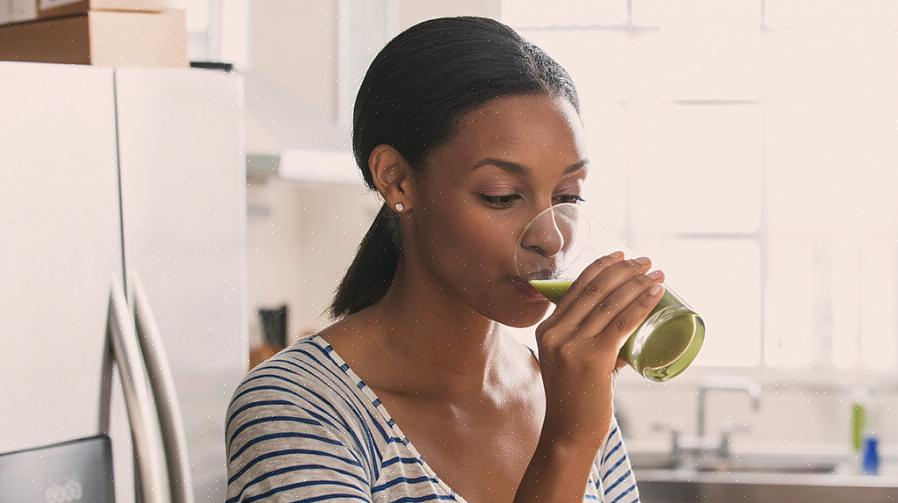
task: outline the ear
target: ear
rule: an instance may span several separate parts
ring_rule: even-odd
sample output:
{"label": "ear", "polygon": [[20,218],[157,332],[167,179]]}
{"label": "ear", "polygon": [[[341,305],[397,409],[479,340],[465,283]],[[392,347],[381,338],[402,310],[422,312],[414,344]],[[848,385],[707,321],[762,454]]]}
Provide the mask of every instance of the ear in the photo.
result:
{"label": "ear", "polygon": [[401,203],[403,207],[402,213],[406,213],[413,208],[413,181],[411,168],[400,153],[392,146],[386,144],[376,145],[369,156],[368,164],[375,186],[384,199],[388,207],[395,210],[396,203]]}

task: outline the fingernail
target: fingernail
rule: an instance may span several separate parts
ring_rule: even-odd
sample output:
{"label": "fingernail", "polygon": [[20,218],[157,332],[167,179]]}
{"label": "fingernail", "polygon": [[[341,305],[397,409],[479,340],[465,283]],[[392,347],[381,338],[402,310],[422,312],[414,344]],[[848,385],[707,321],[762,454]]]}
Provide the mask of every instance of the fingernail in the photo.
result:
{"label": "fingernail", "polygon": [[660,284],[655,284],[650,288],[649,293],[650,295],[654,296],[661,292],[663,288]]}
{"label": "fingernail", "polygon": [[622,258],[624,254],[620,251],[616,251],[616,252],[610,254],[609,257],[614,258]]}
{"label": "fingernail", "polygon": [[650,263],[650,259],[649,259],[646,257],[640,257],[635,259],[636,262],[642,265],[646,265]]}
{"label": "fingernail", "polygon": [[657,270],[647,274],[648,277],[654,280],[657,280],[662,278],[663,276],[663,272],[659,270]]}

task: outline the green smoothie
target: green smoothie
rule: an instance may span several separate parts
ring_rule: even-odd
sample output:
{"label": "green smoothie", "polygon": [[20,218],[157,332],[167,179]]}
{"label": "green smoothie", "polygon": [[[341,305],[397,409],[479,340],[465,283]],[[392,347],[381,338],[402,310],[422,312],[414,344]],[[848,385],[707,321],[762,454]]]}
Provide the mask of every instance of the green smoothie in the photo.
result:
{"label": "green smoothie", "polygon": [[[686,369],[698,354],[704,339],[705,326],[701,317],[696,313],[670,289],[665,288],[663,297],[647,317],[630,336],[620,352],[620,356],[641,375],[653,381],[665,381],[674,377]],[[550,279],[548,280],[530,280],[530,284],[550,301],[557,304],[574,281],[566,279]]]}
{"label": "green smoothie", "polygon": [[547,280],[530,280],[529,283],[532,286],[550,301],[557,304],[570,287],[574,280],[562,279],[549,279]]}

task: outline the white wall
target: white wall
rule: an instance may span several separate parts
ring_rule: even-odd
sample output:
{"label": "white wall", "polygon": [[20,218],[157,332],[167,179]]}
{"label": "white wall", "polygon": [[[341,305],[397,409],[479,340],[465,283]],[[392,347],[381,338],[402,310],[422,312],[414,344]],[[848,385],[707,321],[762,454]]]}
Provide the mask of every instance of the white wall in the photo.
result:
{"label": "white wall", "polygon": [[334,117],[336,112],[336,43],[337,3],[333,0],[266,0],[252,2],[250,11],[251,37],[249,53],[251,71],[283,89],[288,89],[323,117]]}
{"label": "white wall", "polygon": [[466,15],[499,18],[501,13],[501,0],[456,0],[452,1],[434,0],[398,0],[398,22],[401,31],[419,22],[433,18],[449,16],[461,16]]}
{"label": "white wall", "polygon": [[[248,218],[249,274],[248,295],[251,311],[261,307],[272,308],[284,302],[288,305],[288,340],[292,341],[308,330],[318,331],[330,322],[323,314],[332,299],[333,293],[354,256],[357,247],[373,219],[380,204],[374,195],[360,186],[311,186],[271,179],[266,183],[252,183],[248,186],[247,197],[251,211]],[[254,341],[259,341],[261,336],[258,317],[255,313],[250,325]]]}

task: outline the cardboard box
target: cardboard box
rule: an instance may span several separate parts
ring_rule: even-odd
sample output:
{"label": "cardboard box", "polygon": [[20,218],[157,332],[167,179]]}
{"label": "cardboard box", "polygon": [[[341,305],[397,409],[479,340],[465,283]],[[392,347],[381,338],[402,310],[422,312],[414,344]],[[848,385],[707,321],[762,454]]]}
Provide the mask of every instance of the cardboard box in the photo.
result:
{"label": "cardboard box", "polygon": [[134,12],[159,12],[169,7],[169,0],[0,0],[0,24],[13,23],[85,14],[93,10],[127,11]]}
{"label": "cardboard box", "polygon": [[0,60],[54,63],[85,64],[100,66],[182,67],[188,67],[186,22],[184,11],[179,9],[172,9],[161,12],[149,13],[101,11],[90,11],[86,15],[13,24],[0,27]]}

